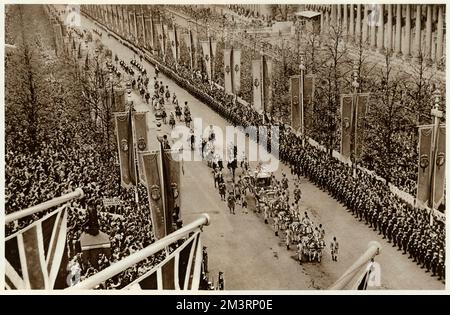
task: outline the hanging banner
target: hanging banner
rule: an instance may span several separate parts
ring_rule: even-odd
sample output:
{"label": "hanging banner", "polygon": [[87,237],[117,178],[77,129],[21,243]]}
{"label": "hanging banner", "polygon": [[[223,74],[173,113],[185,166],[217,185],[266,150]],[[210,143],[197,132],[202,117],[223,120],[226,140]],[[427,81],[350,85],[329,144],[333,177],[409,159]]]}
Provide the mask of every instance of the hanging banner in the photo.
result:
{"label": "hanging banner", "polygon": [[224,88],[226,93],[231,94],[233,93],[232,76],[233,69],[231,67],[231,51],[233,51],[229,48],[225,48],[223,52],[224,58]]}
{"label": "hanging banner", "polygon": [[151,214],[152,227],[154,235],[157,240],[166,236],[165,213],[163,197],[164,191],[162,180],[163,175],[159,151],[153,151],[145,153],[141,153],[141,158],[142,158],[145,177]]}
{"label": "hanging banner", "polygon": [[211,80],[211,58],[210,45],[209,41],[200,41],[203,53],[203,60],[205,64],[206,70],[208,77],[209,80]]}
{"label": "hanging banner", "polygon": [[353,95],[349,94],[341,94],[341,144],[340,153],[347,158],[349,158],[351,153],[351,146],[352,134],[353,126],[352,128],[353,120],[352,122],[353,102]]}
{"label": "hanging banner", "polygon": [[194,33],[191,29],[191,44],[193,60],[194,68],[197,69],[198,69],[199,65],[198,67],[198,35],[195,31]]}
{"label": "hanging banner", "polygon": [[166,233],[169,234],[176,230],[176,223],[174,219],[180,219],[180,192],[180,165],[181,163],[177,160],[182,157],[180,157],[179,151],[169,150],[165,150],[162,155],[162,162],[164,184],[165,200]]}
{"label": "hanging banner", "polygon": [[[133,114],[136,144],[136,148],[138,154],[147,150],[148,150],[147,124],[146,117],[146,112],[134,112]],[[143,171],[142,159],[138,158],[138,169],[141,175]],[[140,181],[145,183],[145,176],[140,175]]]}
{"label": "hanging banner", "polygon": [[165,54],[163,42],[163,28],[161,23],[157,23],[156,22],[155,27],[157,34],[159,50],[162,56],[166,55]]}
{"label": "hanging banner", "polygon": [[232,51],[232,59],[231,63],[232,67],[232,77],[233,93],[237,95],[239,94],[240,90],[240,81],[241,53],[241,49],[239,48],[233,48]]}
{"label": "hanging banner", "polygon": [[211,61],[211,77],[213,81],[215,77],[215,72],[216,54],[217,42],[210,39],[210,43]]}
{"label": "hanging banner", "polygon": [[441,125],[437,134],[437,143],[436,154],[435,167],[434,190],[434,209],[438,209],[442,203],[444,198],[445,178],[445,150],[446,152],[445,143],[445,125]]}
{"label": "hanging banner", "polygon": [[177,61],[177,51],[176,53],[177,47],[176,49],[175,35],[174,31],[168,31],[170,47],[171,47],[172,54],[174,61]]}
{"label": "hanging banner", "polygon": [[115,115],[116,129],[118,150],[119,154],[119,159],[121,175],[121,185],[125,188],[129,188],[135,185],[135,179],[136,177],[134,156],[133,141],[133,137],[131,123],[131,118],[129,113],[116,113]]}
{"label": "hanging banner", "polygon": [[300,76],[296,75],[298,76],[291,76],[290,79],[291,104],[291,126],[296,133],[297,131],[301,130],[302,114],[300,86]]}
{"label": "hanging banner", "polygon": [[356,149],[356,157],[359,158],[363,150],[364,139],[365,131],[365,121],[370,93],[358,93],[356,98],[357,102],[356,120],[355,131],[355,137],[354,142],[356,146],[355,151]]}
{"label": "hanging banner", "polygon": [[178,30],[176,26],[174,24],[174,34],[176,50],[176,60],[178,64],[181,55],[180,54],[180,35]]}
{"label": "hanging banner", "polygon": [[125,112],[126,108],[125,107],[125,90],[123,89],[118,88],[114,89],[114,103],[112,107],[115,112]]}
{"label": "hanging banner", "polygon": [[252,74],[253,82],[252,80],[253,86],[253,106],[257,112],[261,114],[262,113],[264,112],[262,96],[262,85],[261,78],[262,80],[261,69],[261,60],[252,60]]}
{"label": "hanging banner", "polygon": [[304,76],[303,85],[303,105],[302,110],[303,116],[303,120],[302,120],[304,125],[303,128],[305,129],[312,126],[313,110],[314,112],[313,104],[315,85],[315,76],[313,75],[306,75]]}
{"label": "hanging banner", "polygon": [[272,114],[272,110],[273,106],[272,101],[272,59],[267,56],[262,56],[263,62],[263,67],[264,65],[263,74],[263,92],[264,96],[263,100],[264,108],[264,112],[269,114],[270,115]]}
{"label": "hanging banner", "polygon": [[433,130],[433,126],[419,126],[419,160],[417,188],[417,202],[422,205],[428,205],[430,194],[431,162],[432,161],[431,154],[432,140]]}

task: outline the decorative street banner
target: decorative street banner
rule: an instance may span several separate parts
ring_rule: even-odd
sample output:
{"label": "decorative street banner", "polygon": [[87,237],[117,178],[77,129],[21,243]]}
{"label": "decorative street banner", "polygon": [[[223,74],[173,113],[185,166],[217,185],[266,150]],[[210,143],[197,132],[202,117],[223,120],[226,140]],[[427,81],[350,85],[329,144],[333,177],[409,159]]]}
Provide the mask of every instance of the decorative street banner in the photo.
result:
{"label": "decorative street banner", "polygon": [[257,112],[261,114],[262,113],[264,112],[262,95],[261,68],[261,60],[259,59],[257,60],[252,60],[252,74],[253,82],[252,80],[253,86],[253,106]]}
{"label": "decorative street banner", "polygon": [[121,185],[125,188],[129,188],[136,184],[136,177],[134,155],[133,142],[133,138],[131,124],[131,116],[127,113],[115,113],[116,128],[118,149],[121,175]]}
{"label": "decorative street banner", "polygon": [[174,222],[173,219],[175,214],[179,219],[180,211],[180,166],[181,164],[178,160],[179,155],[180,157],[179,151],[169,150],[165,150],[162,155],[162,159],[165,199],[165,207],[166,229],[166,233],[169,234],[175,230],[173,226]]}
{"label": "decorative street banner", "polygon": [[167,45],[168,31],[168,25],[163,24],[163,33],[162,42],[164,54],[163,57],[165,58],[167,52],[167,48],[166,43]]}
{"label": "decorative street banner", "polygon": [[156,239],[160,239],[166,236],[165,213],[163,195],[164,193],[162,183],[162,177],[163,175],[161,166],[160,155],[161,155],[159,151],[153,151],[145,153],[141,153],[146,181],[149,201],[151,213],[151,217],[154,235]]}
{"label": "decorative street banner", "polygon": [[238,95],[240,91],[240,81],[241,53],[241,49],[239,48],[233,48],[232,53],[232,59],[231,63],[233,66],[232,72],[233,92],[234,94]]}
{"label": "decorative street banner", "polygon": [[358,159],[361,155],[363,148],[365,128],[365,121],[370,93],[357,93],[357,105],[356,120],[356,124],[355,137],[354,142],[356,146],[356,156]]}
{"label": "decorative street banner", "polygon": [[291,76],[290,79],[291,102],[291,126],[294,130],[295,131],[301,130],[302,116],[302,110],[300,98],[301,97],[300,90],[300,79],[301,79],[299,75],[295,75],[297,76]]}
{"label": "decorative street banner", "polygon": [[231,67],[231,53],[232,49],[228,48],[223,49],[224,61],[224,88],[226,93],[231,94],[233,93],[233,89],[232,74],[233,70]]}
{"label": "decorative street banner", "polygon": [[341,143],[340,154],[348,158],[350,157],[351,151],[352,130],[353,130],[352,124],[353,124],[352,118],[353,108],[353,94],[341,94]]}
{"label": "decorative street banner", "polygon": [[176,26],[174,25],[175,44],[176,46],[176,58],[178,64],[181,55],[180,54],[180,35],[178,30]]}
{"label": "decorative street banner", "polygon": [[114,89],[114,106],[112,107],[115,112],[125,112],[126,108],[125,107],[125,93],[124,89],[123,89],[118,88]]}
{"label": "decorative street banner", "polygon": [[304,75],[303,86],[303,104],[302,111],[303,117],[302,121],[304,125],[303,129],[305,129],[310,126],[312,126],[312,119],[314,114],[313,113],[313,101],[315,85],[315,76],[313,75]]}
{"label": "decorative street banner", "polygon": [[270,114],[271,116],[272,112],[272,60],[270,57],[266,56],[262,56],[263,64],[263,84],[264,82],[263,91],[263,102],[264,112]]}
{"label": "decorative street banner", "polygon": [[156,33],[157,31],[158,44],[161,55],[164,56],[165,54],[163,34],[163,28],[161,23],[156,23],[155,25]]}
{"label": "decorative street banner", "polygon": [[215,75],[215,63],[217,43],[215,40],[214,42],[211,38],[209,39],[210,43],[211,61],[211,80],[213,80]]}
{"label": "decorative street banner", "polygon": [[[146,116],[146,112],[135,112],[133,114],[135,133],[136,144],[137,148],[138,156],[139,158],[139,153],[143,152],[148,150],[147,126]],[[143,173],[143,169],[142,160],[140,157],[138,160],[138,169],[141,175]],[[140,175],[140,181],[145,184],[145,176]]]}
{"label": "decorative street banner", "polygon": [[445,150],[446,152],[445,143],[445,124],[439,127],[437,142],[436,155],[435,168],[434,191],[434,209],[438,209],[440,205],[443,201],[444,196],[445,178]]}
{"label": "decorative street banner", "polygon": [[433,126],[419,126],[419,164],[418,171],[417,194],[417,201],[423,205],[427,205],[429,201],[430,193],[431,163],[432,163],[431,152],[433,130]]}
{"label": "decorative street banner", "polygon": [[175,39],[175,35],[174,31],[168,31],[169,39],[170,46],[172,51],[172,55],[175,62],[177,62],[177,47]]}
{"label": "decorative street banner", "polygon": [[203,54],[203,58],[206,68],[209,81],[210,80],[212,79],[211,74],[211,58],[210,45],[209,40],[205,41],[201,41],[201,43]]}
{"label": "decorative street banner", "polygon": [[183,35],[183,38],[185,42],[186,46],[188,50],[189,56],[189,64],[191,71],[193,68],[193,57],[192,52],[191,37],[191,33],[189,29],[188,33]]}
{"label": "decorative street banner", "polygon": [[194,33],[191,29],[190,34],[191,32],[191,44],[194,68],[197,69],[198,67],[198,55],[199,51],[198,44],[198,35],[195,31]]}

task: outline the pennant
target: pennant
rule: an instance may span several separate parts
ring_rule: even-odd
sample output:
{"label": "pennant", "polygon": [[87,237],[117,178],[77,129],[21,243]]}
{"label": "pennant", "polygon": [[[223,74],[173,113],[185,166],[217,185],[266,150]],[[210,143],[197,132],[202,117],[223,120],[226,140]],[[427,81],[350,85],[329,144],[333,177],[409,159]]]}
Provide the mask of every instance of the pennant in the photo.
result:
{"label": "pennant", "polygon": [[203,60],[207,71],[208,79],[211,80],[211,55],[209,41],[202,41],[199,43],[201,43],[203,54]]}
{"label": "pennant", "polygon": [[301,95],[300,88],[300,76],[291,76],[290,80],[291,102],[291,127],[296,131],[301,130],[301,129],[303,110],[300,99]]}
{"label": "pennant", "polygon": [[165,150],[162,155],[162,162],[164,184],[165,200],[166,233],[168,234],[172,233],[175,229],[173,225],[177,223],[173,221],[174,216],[174,212],[179,219],[180,211],[181,200],[180,193],[180,164],[179,158],[181,158],[179,151],[171,150]]}
{"label": "pennant", "polygon": [[147,187],[149,203],[151,211],[151,217],[154,235],[156,239],[160,239],[167,235],[165,227],[165,215],[163,195],[162,176],[163,176],[159,151],[149,151],[151,152],[141,153],[145,180]]}
{"label": "pennant", "polygon": [[261,79],[262,81],[261,68],[261,60],[252,60],[252,74],[253,82],[252,80],[253,86],[253,106],[258,113],[262,113],[264,112],[262,94],[262,84]]}
{"label": "pennant", "polygon": [[201,260],[197,258],[202,257],[202,245],[200,237],[200,232],[196,232],[185,241],[178,247],[160,263],[142,276],[124,288],[125,289],[152,290],[198,290],[199,279],[193,279],[200,274],[201,266]]}
{"label": "pennant", "polygon": [[262,56],[263,64],[263,100],[264,112],[271,114],[273,105],[272,104],[272,59],[266,56]]}
{"label": "pennant", "polygon": [[135,184],[135,180],[136,174],[135,175],[134,156],[133,139],[131,123],[131,118],[129,113],[116,113],[115,116],[116,125],[117,141],[119,156],[120,167],[121,175],[121,185],[125,188],[129,188]]}
{"label": "pennant", "polygon": [[233,70],[231,67],[231,54],[232,50],[229,48],[225,48],[223,52],[224,58],[224,88],[226,93],[231,94],[233,93],[233,83],[232,78],[233,74]]}
{"label": "pennant", "polygon": [[355,137],[354,142],[356,146],[355,151],[356,149],[356,158],[360,157],[363,149],[364,138],[365,126],[365,121],[368,105],[369,98],[370,94],[368,93],[358,93],[356,99],[357,105],[355,131]]}
{"label": "pennant", "polygon": [[351,153],[351,145],[352,135],[353,125],[352,127],[353,122],[352,118],[353,108],[353,95],[349,94],[341,94],[341,147],[340,154],[348,158],[349,158]]}
{"label": "pennant", "polygon": [[[147,129],[146,112],[134,112],[133,114],[135,133],[137,149],[138,154],[147,150],[148,150],[148,142]],[[142,175],[143,173],[143,169],[142,160],[140,157],[138,160],[138,168]],[[140,176],[140,181],[145,183],[145,176]]]}
{"label": "pennant", "polygon": [[445,125],[439,127],[437,137],[437,142],[436,155],[435,166],[434,187],[433,192],[434,190],[434,209],[438,209],[442,203],[444,198],[445,178]]}
{"label": "pennant", "polygon": [[5,239],[5,285],[7,289],[54,289],[67,287],[66,281],[67,255],[66,245],[67,225],[67,207],[63,206],[40,219],[18,232],[10,236]]}
{"label": "pennant", "polygon": [[233,93],[237,95],[240,93],[240,81],[241,53],[241,49],[235,48],[233,48],[232,53],[232,60],[231,64],[233,65],[232,77]]}
{"label": "pennant", "polygon": [[431,161],[431,150],[432,144],[433,126],[419,126],[419,159],[417,190],[417,201],[423,205],[427,205],[429,201],[430,193],[430,187],[431,169],[430,165]]}

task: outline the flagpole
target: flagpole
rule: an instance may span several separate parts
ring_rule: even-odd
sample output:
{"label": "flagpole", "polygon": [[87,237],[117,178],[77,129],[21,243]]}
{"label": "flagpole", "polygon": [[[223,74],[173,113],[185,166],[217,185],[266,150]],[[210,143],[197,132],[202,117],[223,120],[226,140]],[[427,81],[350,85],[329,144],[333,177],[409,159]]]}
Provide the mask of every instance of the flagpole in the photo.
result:
{"label": "flagpole", "polygon": [[[357,118],[358,108],[357,100],[358,94],[358,89],[359,85],[358,80],[358,71],[356,63],[353,69],[353,79],[352,86],[354,87],[353,96],[353,103],[352,110],[353,124],[352,124],[354,136],[353,139],[353,151],[354,159],[353,157],[354,169],[353,175],[356,179],[357,173],[357,126],[358,120],[357,122],[358,116]],[[332,150],[331,147],[330,150]]]}

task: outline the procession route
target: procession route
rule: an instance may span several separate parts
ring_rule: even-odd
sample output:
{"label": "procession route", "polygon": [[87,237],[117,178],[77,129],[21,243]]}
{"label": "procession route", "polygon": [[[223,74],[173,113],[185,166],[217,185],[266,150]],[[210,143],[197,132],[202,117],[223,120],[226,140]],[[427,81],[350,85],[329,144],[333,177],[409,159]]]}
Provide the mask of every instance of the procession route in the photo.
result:
{"label": "procession route", "polygon": [[[381,253],[375,259],[380,264],[382,289],[416,289],[439,290],[444,289],[444,284],[431,276],[383,239],[378,234],[361,222],[357,221],[345,208],[325,192],[316,187],[305,178],[301,179],[302,198],[301,205],[302,212],[307,211],[315,223],[323,225],[326,231],[325,240],[327,245],[321,263],[309,263],[299,264],[292,245],[290,251],[286,250],[283,240],[275,236],[271,226],[265,225],[263,219],[251,211],[247,214],[243,213],[240,206],[236,205],[236,215],[229,214],[226,202],[220,200],[219,192],[214,187],[211,169],[203,161],[183,163],[185,172],[181,179],[181,213],[184,223],[190,223],[202,213],[208,213],[211,219],[211,224],[203,229],[202,242],[207,248],[209,260],[208,265],[211,279],[216,285],[219,270],[224,272],[226,290],[304,290],[325,289],[340,277],[344,272],[367,248],[370,241],[378,241],[382,246]],[[188,101],[193,119],[202,117],[204,129],[211,124],[224,129],[229,123],[205,104],[195,98],[170,79],[160,73],[158,80],[169,86],[169,90],[176,93],[180,105]],[[108,36],[103,29],[103,34],[101,38],[94,33],[94,39],[100,38],[103,43],[128,64],[135,54],[113,37]],[[134,93],[133,98],[137,110],[149,111],[148,122],[149,137],[157,137],[152,109]],[[338,262],[331,261],[330,250],[330,243],[333,236],[337,237],[340,247]],[[281,163],[275,174],[279,179],[283,171],[288,175],[291,190],[294,183],[289,168]],[[100,28],[92,21],[82,15],[82,27],[89,30]],[[151,79],[154,75],[154,68],[150,63],[142,61]],[[169,132],[168,126],[163,126],[162,132]],[[149,84],[153,95],[153,79]],[[167,113],[174,110],[169,104]],[[226,168],[223,173],[228,176]],[[242,171],[238,168],[237,175]]]}

